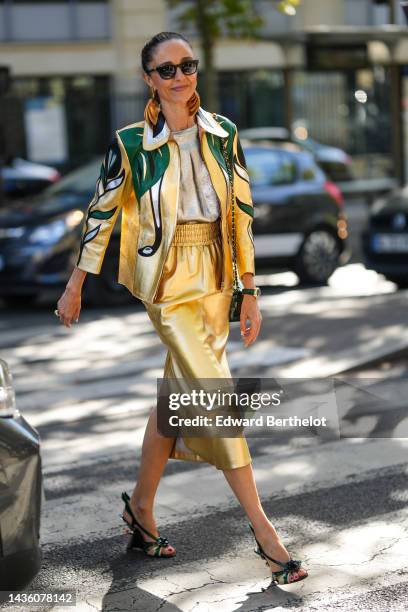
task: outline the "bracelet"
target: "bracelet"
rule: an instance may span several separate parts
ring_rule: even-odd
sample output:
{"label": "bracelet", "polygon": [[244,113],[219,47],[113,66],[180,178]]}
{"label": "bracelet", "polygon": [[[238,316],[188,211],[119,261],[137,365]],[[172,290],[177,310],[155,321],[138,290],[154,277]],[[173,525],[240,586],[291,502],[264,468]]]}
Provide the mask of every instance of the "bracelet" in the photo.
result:
{"label": "bracelet", "polygon": [[256,299],[260,294],[261,296],[261,291],[259,287],[256,287],[252,288],[246,288],[242,289],[242,293],[245,295],[246,294],[254,296]]}

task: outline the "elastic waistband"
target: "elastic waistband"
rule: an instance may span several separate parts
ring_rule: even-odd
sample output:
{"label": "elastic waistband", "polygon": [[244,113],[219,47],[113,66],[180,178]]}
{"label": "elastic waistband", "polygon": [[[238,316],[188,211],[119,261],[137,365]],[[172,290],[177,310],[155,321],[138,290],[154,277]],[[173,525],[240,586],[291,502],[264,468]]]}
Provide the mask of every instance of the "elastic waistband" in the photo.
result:
{"label": "elastic waistband", "polygon": [[172,244],[178,246],[196,244],[210,244],[221,237],[221,228],[220,219],[213,222],[193,223],[177,224]]}

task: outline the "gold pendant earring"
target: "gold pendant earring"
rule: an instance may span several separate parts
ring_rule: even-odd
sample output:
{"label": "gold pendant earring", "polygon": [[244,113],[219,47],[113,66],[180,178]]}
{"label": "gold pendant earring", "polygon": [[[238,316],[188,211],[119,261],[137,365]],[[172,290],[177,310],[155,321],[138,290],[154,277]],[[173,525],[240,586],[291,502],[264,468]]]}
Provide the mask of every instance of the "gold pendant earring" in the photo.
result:
{"label": "gold pendant earring", "polygon": [[148,102],[145,108],[144,112],[144,116],[145,120],[149,122],[153,127],[157,124],[159,112],[160,112],[160,101],[157,90],[151,87],[151,97]]}
{"label": "gold pendant earring", "polygon": [[197,91],[195,91],[192,95],[187,102],[187,106],[189,113],[190,116],[194,115],[197,113],[201,103],[200,98],[200,97]]}

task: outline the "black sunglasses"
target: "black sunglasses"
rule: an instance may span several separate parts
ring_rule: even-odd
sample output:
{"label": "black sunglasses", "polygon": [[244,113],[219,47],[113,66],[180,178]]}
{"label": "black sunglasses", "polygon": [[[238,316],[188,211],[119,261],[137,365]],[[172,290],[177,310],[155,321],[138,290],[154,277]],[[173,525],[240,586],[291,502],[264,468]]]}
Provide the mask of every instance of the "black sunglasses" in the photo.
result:
{"label": "black sunglasses", "polygon": [[185,60],[179,64],[173,64],[171,63],[163,64],[152,69],[145,71],[149,74],[154,71],[157,71],[159,75],[162,79],[170,79],[175,77],[178,66],[185,75],[191,75],[197,72],[197,69],[199,61],[198,59],[195,60]]}

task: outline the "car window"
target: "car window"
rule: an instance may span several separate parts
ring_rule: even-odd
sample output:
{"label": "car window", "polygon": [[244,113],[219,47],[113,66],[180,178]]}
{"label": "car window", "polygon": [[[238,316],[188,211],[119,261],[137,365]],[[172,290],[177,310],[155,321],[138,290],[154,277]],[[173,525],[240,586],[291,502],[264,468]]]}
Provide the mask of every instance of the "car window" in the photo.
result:
{"label": "car window", "polygon": [[323,173],[315,164],[309,163],[305,163],[307,164],[302,165],[300,172],[300,180],[305,181],[311,181],[322,180],[324,177]]}
{"label": "car window", "polygon": [[296,165],[293,156],[281,151],[262,149],[249,148],[244,151],[247,167],[252,186],[273,186],[289,184],[293,183],[296,179]]}
{"label": "car window", "polygon": [[339,162],[333,161],[329,161],[319,160],[319,164],[327,176],[334,182],[349,181],[353,180],[353,176],[351,168],[347,164]]}
{"label": "car window", "polygon": [[302,181],[324,181],[325,177],[324,173],[314,160],[312,156],[308,154],[302,154],[299,158],[299,179]]}
{"label": "car window", "polygon": [[100,174],[100,169],[102,161],[100,157],[69,173],[56,183],[45,189],[41,196],[56,196],[67,193],[78,194],[84,194],[89,195],[94,193],[97,180]]}
{"label": "car window", "polygon": [[316,179],[316,175],[315,168],[314,168],[310,166],[309,167],[305,167],[302,169],[300,178],[304,181],[313,181]]}

